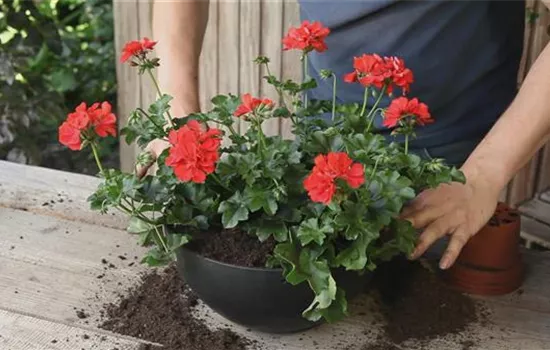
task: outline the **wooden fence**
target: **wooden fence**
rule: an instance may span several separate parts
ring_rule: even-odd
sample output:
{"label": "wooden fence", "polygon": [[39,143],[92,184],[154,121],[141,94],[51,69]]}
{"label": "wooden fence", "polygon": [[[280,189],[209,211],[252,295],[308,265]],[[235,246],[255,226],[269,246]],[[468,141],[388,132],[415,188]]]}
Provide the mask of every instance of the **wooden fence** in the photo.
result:
{"label": "wooden fence", "polygon": [[[281,74],[286,78],[299,79],[301,74],[297,53],[287,52],[283,55],[281,48],[281,38],[290,26],[299,23],[298,6],[295,0],[210,0],[210,18],[204,41],[200,67],[200,92],[202,108],[208,108],[209,98],[217,94],[249,92],[256,96],[266,96],[275,100],[278,96],[261,78],[265,73],[251,60],[261,54],[271,58],[270,68],[275,76]],[[115,42],[118,53],[126,41],[146,36],[152,37],[151,23],[152,13],[152,0],[114,0],[115,30],[116,35]],[[502,199],[514,205],[532,197],[538,192],[550,186],[550,144],[538,152],[533,159],[516,176],[502,195]],[[531,65],[550,38],[549,33],[550,16],[541,1],[529,0],[526,3],[528,13],[525,34],[525,48],[521,71],[518,78],[519,84]],[[147,105],[154,99],[155,94],[146,77],[138,77],[134,70],[126,65],[117,65],[117,75],[119,86],[119,114],[123,125],[130,111],[140,105]],[[125,170],[132,169],[137,150],[124,144],[121,147],[121,167]],[[273,120],[265,126],[268,133],[288,135],[290,129],[286,122]],[[236,128],[242,132],[247,127],[243,122],[237,122]]]}

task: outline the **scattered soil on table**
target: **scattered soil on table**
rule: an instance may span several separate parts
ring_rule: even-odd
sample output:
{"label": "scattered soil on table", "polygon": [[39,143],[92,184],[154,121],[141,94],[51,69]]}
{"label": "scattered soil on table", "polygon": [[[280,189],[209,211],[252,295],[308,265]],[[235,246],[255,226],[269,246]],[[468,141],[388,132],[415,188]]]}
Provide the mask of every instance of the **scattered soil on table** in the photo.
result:
{"label": "scattered soil on table", "polygon": [[101,312],[103,319],[100,328],[121,334],[139,338],[156,343],[163,344],[162,350],[243,350],[253,343],[228,329],[210,330],[203,321],[193,316],[193,311],[198,303],[198,298],[183,282],[179,277],[175,267],[171,266],[161,273],[154,271],[142,276],[142,281],[138,286],[128,291],[125,297],[116,304],[106,304]]}
{"label": "scattered soil on table", "polygon": [[[395,349],[392,344],[400,344],[410,339],[421,341],[433,339],[447,335],[458,335],[468,330],[469,326],[476,323],[485,323],[488,313],[477,302],[465,295],[446,286],[437,275],[419,263],[409,261],[405,259],[395,259],[390,262],[380,265],[375,273],[373,284],[374,289],[379,293],[380,298],[379,302],[381,311],[384,317],[383,336],[377,340],[378,347],[367,346],[362,350],[387,349]],[[475,345],[475,340],[468,334],[468,340],[463,343],[465,349]],[[388,343],[385,348],[380,345]]]}
{"label": "scattered soil on table", "polygon": [[252,267],[265,267],[267,259],[272,253],[275,246],[276,242],[271,238],[263,242],[241,230],[235,229],[229,229],[221,232],[203,233],[188,245],[187,247],[197,252],[203,256],[218,261],[239,266]]}

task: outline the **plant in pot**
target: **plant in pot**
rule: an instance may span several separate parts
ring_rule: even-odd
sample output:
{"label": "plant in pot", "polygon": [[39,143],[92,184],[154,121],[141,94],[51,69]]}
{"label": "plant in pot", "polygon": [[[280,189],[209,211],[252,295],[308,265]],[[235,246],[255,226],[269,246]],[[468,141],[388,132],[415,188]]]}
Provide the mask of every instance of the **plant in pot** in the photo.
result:
{"label": "plant in pot", "polygon": [[[99,138],[115,134],[115,117],[106,103],[79,106],[60,128],[60,141],[75,151],[89,145],[96,158],[102,182],[89,199],[92,208],[104,212],[114,207],[130,216],[128,231],[138,235],[138,242],[151,248],[142,261],[153,266],[169,263],[175,258],[182,276],[206,304],[229,319],[252,328],[269,332],[290,332],[309,328],[323,320],[333,322],[347,315],[347,300],[360,292],[378,263],[399,254],[410,254],[415,244],[416,232],[410,223],[399,218],[402,207],[420,191],[447,182],[465,180],[461,172],[444,164],[440,159],[422,159],[407,149],[415,128],[433,121],[425,104],[403,96],[392,100],[387,108],[381,107],[382,98],[397,90],[406,94],[414,77],[401,59],[368,54],[353,58],[353,71],[344,77],[344,83],[361,84],[365,90],[363,103],[337,103],[335,96],[338,79],[329,69],[322,72],[324,83],[332,84],[334,92],[331,100],[308,100],[307,91],[316,87],[318,82],[306,76],[303,82],[284,81],[270,74],[265,77],[279,95],[278,103],[246,94],[239,97],[230,94],[213,97],[210,111],[173,119],[169,112],[171,97],[161,92],[152,72],[159,64],[159,58],[150,58],[155,42],[145,39],[127,43],[122,58],[138,69],[140,74],[149,74],[160,96],[148,109],[136,108],[122,132],[127,142],[143,146],[156,139],[166,140],[170,145],[156,161],[156,173],[142,177],[112,169],[103,169],[97,154]],[[308,53],[326,51],[325,38],[330,32],[320,24],[304,22],[300,27],[292,28],[283,40],[284,49],[300,49],[306,73]],[[293,139],[265,135],[261,125],[273,118],[287,118],[292,124]],[[402,142],[389,141],[374,131],[373,120],[380,117]],[[244,119],[250,127],[240,135],[232,128],[236,118]],[[145,152],[137,157],[137,164],[149,164],[151,156]],[[259,57],[254,61],[269,70],[269,58]],[[232,141],[226,146],[221,145],[223,136]]]}

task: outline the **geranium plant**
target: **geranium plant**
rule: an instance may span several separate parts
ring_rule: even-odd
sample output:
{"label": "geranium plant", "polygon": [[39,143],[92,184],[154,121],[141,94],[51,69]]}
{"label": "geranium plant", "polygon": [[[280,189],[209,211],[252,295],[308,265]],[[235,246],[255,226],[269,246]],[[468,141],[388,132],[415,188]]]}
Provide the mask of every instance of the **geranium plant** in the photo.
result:
{"label": "geranium plant", "polygon": [[[411,224],[399,217],[402,207],[422,190],[453,181],[465,181],[461,172],[444,164],[440,159],[424,159],[409,152],[408,145],[416,127],[433,122],[427,106],[415,98],[400,97],[393,99],[386,109],[380,105],[383,96],[408,92],[414,76],[402,59],[368,54],[353,58],[349,73],[342,80],[329,70],[322,71],[322,79],[330,79],[335,91],[338,83],[361,84],[365,90],[362,103],[337,104],[334,95],[331,101],[308,100],[306,91],[316,87],[316,81],[306,76],[302,82],[284,81],[270,74],[265,77],[278,93],[278,101],[250,96],[221,95],[212,98],[212,110],[175,119],[169,113],[171,97],[161,92],[152,72],[159,64],[159,59],[150,57],[156,43],[146,39],[127,43],[121,60],[137,68],[140,74],[149,74],[160,96],[148,109],[136,108],[122,132],[127,142],[143,146],[156,139],[167,140],[170,145],[156,161],[158,168],[154,174],[142,177],[112,169],[103,169],[100,160],[96,157],[102,180],[97,190],[89,199],[92,208],[104,212],[113,207],[130,215],[129,232],[137,234],[140,243],[151,247],[142,261],[153,266],[174,260],[176,250],[206,230],[228,234],[227,229],[240,229],[262,241],[271,239],[277,242],[267,264],[272,267],[282,267],[287,281],[292,284],[308,283],[316,297],[303,315],[311,320],[337,320],[347,313],[346,292],[338,287],[331,273],[336,269],[354,270],[359,273],[375,269],[377,263],[402,253],[409,254],[415,246],[416,233]],[[90,146],[96,156],[101,136],[115,135],[115,119],[108,104],[80,105],[60,128],[60,142],[75,150]],[[301,50],[303,63],[307,73],[307,55],[313,51],[322,52],[327,49],[325,38],[330,31],[319,23],[304,22],[300,27],[291,29],[283,40],[284,50]],[[266,136],[261,126],[271,118],[286,118],[291,121],[294,138],[285,140],[280,136]],[[374,118],[383,118],[383,125],[404,136],[402,144],[374,132]],[[232,126],[237,118],[245,119],[250,126],[244,135],[237,133]],[[148,153],[138,155],[137,164],[147,164],[152,160]],[[255,62],[269,69],[269,58],[259,56]],[[184,235],[165,228],[176,224]],[[228,146],[221,146],[223,136],[231,141]]]}

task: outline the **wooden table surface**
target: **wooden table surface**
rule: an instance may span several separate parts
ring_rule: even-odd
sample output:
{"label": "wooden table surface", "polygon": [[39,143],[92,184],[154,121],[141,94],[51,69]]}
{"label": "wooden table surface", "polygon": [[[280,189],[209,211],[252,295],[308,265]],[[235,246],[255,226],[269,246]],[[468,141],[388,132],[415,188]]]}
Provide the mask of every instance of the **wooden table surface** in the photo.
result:
{"label": "wooden table surface", "polygon": [[[143,341],[103,331],[96,327],[102,304],[116,300],[117,295],[136,282],[138,273],[147,270],[138,264],[130,266],[128,260],[119,260],[118,256],[125,253],[132,259],[145,251],[136,245],[135,238],[124,231],[126,219],[115,214],[101,215],[88,209],[86,198],[95,188],[99,180],[92,177],[0,161],[0,350],[40,350],[137,349]],[[472,337],[478,339],[472,349],[550,349],[550,254],[530,251],[524,255],[528,271],[522,294],[516,293],[507,296],[482,299],[492,313],[490,325],[477,325],[471,328]],[[203,305],[197,312],[204,315],[209,325],[215,328],[227,323],[235,331],[261,343],[265,350],[287,349],[292,350],[316,349],[325,350],[358,350],[360,345],[373,341],[364,334],[365,328],[379,331],[368,316],[352,316],[338,324],[321,326],[302,334],[276,336],[250,332],[239,326],[231,324]],[[461,341],[448,337],[431,341],[424,349],[462,349]],[[366,296],[350,305],[352,312],[358,312],[371,300]],[[116,264],[116,269],[103,270],[102,258]],[[77,317],[76,310],[82,309],[91,316],[83,320]],[[103,272],[105,277],[97,279]]]}

